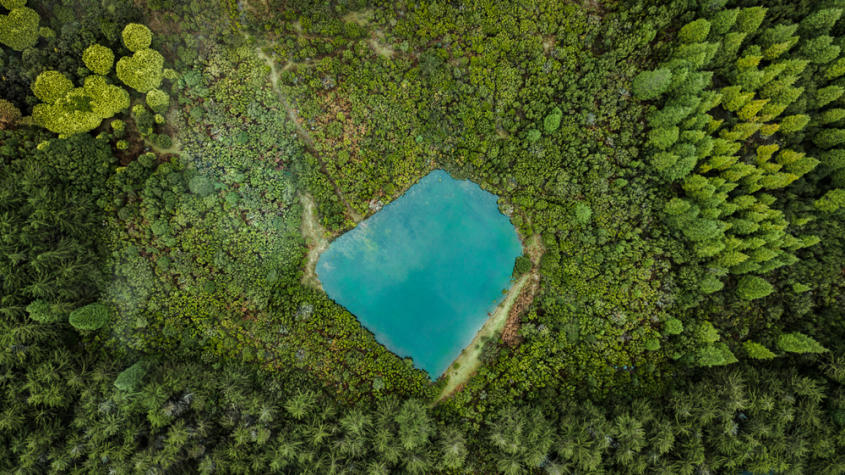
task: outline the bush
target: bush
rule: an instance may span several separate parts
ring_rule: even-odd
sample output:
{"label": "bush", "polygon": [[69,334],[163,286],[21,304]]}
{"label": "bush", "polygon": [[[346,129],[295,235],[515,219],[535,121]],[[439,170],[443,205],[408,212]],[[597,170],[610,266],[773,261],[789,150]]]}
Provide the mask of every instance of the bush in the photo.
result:
{"label": "bush", "polygon": [[684,329],[683,323],[679,319],[673,318],[669,318],[665,323],[664,332],[669,335],[677,335],[682,333]]}
{"label": "bush", "polygon": [[90,331],[97,330],[104,326],[107,322],[109,318],[109,309],[105,305],[98,303],[93,303],[77,309],[72,312],[69,317],[69,323],[77,329]]}
{"label": "bush", "polygon": [[211,181],[207,177],[199,175],[190,179],[188,185],[191,192],[200,196],[203,197],[207,196],[214,192],[214,187]]}
{"label": "bush", "polygon": [[773,359],[776,355],[764,346],[758,343],[749,340],[743,343],[743,347],[749,357],[753,359]]}
{"label": "bush", "polygon": [[26,308],[29,318],[40,323],[46,324],[59,322],[63,319],[63,315],[54,311],[52,305],[40,299],[32,302]]}

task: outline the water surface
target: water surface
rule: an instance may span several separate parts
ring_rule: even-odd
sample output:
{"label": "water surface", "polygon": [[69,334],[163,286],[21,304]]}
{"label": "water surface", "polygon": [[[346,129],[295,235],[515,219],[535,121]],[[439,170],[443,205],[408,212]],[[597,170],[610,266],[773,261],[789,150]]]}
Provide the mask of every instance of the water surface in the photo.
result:
{"label": "water surface", "polygon": [[364,326],[374,333],[377,340],[399,356],[411,356],[415,364],[436,379],[472,340],[509,285],[514,260],[522,251],[518,236],[507,218],[498,211],[496,196],[483,190],[476,183],[455,180],[443,170],[436,170],[423,178],[403,195],[347,233],[337,238],[320,257],[316,267],[318,277],[328,295],[355,315]]}

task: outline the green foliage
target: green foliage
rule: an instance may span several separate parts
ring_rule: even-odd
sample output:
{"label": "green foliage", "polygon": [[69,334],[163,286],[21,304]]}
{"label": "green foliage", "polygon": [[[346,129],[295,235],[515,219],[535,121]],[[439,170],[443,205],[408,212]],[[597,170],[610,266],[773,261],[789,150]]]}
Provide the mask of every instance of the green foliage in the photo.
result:
{"label": "green foliage", "polygon": [[711,25],[709,21],[702,18],[689,23],[683,26],[678,33],[679,40],[684,43],[700,43],[705,41],[710,33]]}
{"label": "green foliage", "polygon": [[92,303],[77,309],[70,313],[69,318],[69,322],[75,329],[92,331],[100,329],[109,321],[109,308],[100,303]]}
{"label": "green foliage", "polygon": [[737,362],[738,361],[735,356],[730,350],[728,346],[724,343],[717,343],[713,344],[708,344],[699,348],[696,357],[696,361],[699,366],[708,367],[729,365]]}
{"label": "green foliage", "polygon": [[74,87],[72,82],[62,72],[52,71],[45,71],[39,74],[32,86],[32,90],[36,97],[45,103],[52,104],[65,97]]}
{"label": "green foliage", "polygon": [[585,225],[589,223],[592,216],[592,211],[588,204],[582,202],[578,202],[575,206],[575,216],[578,223]]}
{"label": "green foliage", "polygon": [[139,49],[133,55],[120,58],[117,63],[116,70],[117,76],[123,83],[141,93],[146,93],[160,86],[163,76],[163,69],[164,57],[158,52],[151,49]]}
{"label": "green foliage", "polygon": [[544,124],[544,131],[548,134],[555,132],[559,127],[561,122],[562,116],[562,112],[560,108],[556,107],[545,117],[543,124]]}
{"label": "green foliage", "polygon": [[774,359],[776,355],[763,345],[750,340],[746,340],[748,341],[743,342],[743,348],[748,356],[753,359],[762,360]]}
{"label": "green foliage", "polygon": [[51,305],[43,300],[39,299],[30,303],[26,308],[29,318],[37,322],[46,324],[58,322],[64,320],[65,316],[61,312],[57,312],[53,305]]}
{"label": "green foliage", "polygon": [[762,23],[767,13],[767,9],[763,7],[750,7],[741,9],[738,13],[734,27],[735,30],[743,33],[750,34],[755,33]]}
{"label": "green foliage", "polygon": [[635,78],[632,86],[632,90],[635,97],[642,100],[649,100],[654,99],[666,92],[670,85],[672,80],[672,71],[666,68],[649,71],[643,71]]}
{"label": "green foliage", "polygon": [[684,329],[683,323],[679,320],[675,318],[669,318],[665,323],[664,332],[669,335],[677,335],[682,333]]}
{"label": "green foliage", "polygon": [[37,43],[39,36],[39,25],[40,17],[35,10],[10,2],[9,5],[14,7],[5,15],[0,15],[0,43],[16,51],[22,51],[33,46]]}
{"label": "green foliage", "polygon": [[523,255],[516,258],[514,268],[514,273],[517,275],[521,275],[526,273],[531,270],[532,265],[531,261],[529,257]]}
{"label": "green foliage", "polygon": [[154,89],[147,92],[146,97],[146,102],[149,107],[154,111],[159,113],[164,112],[167,108],[170,102],[170,98],[168,94],[158,89]]}
{"label": "green foliage", "polygon": [[114,381],[114,387],[120,391],[133,392],[139,387],[147,371],[146,366],[143,362],[139,361],[120,372]]}
{"label": "green foliage", "polygon": [[97,44],[92,44],[85,49],[82,56],[83,62],[87,68],[96,74],[105,75],[109,73],[114,63],[115,56],[110,48]]}
{"label": "green foliage", "polygon": [[777,339],[777,347],[784,351],[792,353],[821,353],[829,351],[811,337],[799,332],[798,332],[780,334]]}
{"label": "green foliage", "polygon": [[124,28],[121,34],[124,46],[130,51],[134,53],[149,48],[152,40],[152,33],[146,25],[135,23],[129,23]]}
{"label": "green foliage", "polygon": [[746,275],[739,279],[737,287],[737,294],[741,299],[748,300],[752,300],[762,298],[768,296],[774,291],[774,287],[764,279],[760,277],[751,275]]}

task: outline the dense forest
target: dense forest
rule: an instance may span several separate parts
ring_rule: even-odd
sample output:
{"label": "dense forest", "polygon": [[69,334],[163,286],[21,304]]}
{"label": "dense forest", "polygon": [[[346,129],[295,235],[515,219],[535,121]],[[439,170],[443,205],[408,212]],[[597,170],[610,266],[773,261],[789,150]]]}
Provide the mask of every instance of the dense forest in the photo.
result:
{"label": "dense forest", "polygon": [[[845,0],[480,0],[474,1],[292,0],[0,0],[0,473],[503,473],[842,474],[845,468]],[[436,168],[493,192],[526,246],[513,275],[533,274],[511,333],[485,342],[479,369],[454,392],[441,396],[446,385],[382,346],[354,316],[327,296],[312,273],[317,243],[347,232]]]}

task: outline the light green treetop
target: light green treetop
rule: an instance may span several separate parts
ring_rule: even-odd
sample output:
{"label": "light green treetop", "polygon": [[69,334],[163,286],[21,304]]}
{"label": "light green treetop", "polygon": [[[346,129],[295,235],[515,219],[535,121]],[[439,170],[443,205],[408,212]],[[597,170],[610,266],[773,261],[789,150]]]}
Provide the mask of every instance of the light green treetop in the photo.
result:
{"label": "light green treetop", "polygon": [[115,58],[114,54],[110,48],[97,44],[92,44],[85,49],[83,53],[83,61],[86,67],[93,72],[100,75],[104,75],[108,74],[112,67]]}
{"label": "light green treetop", "polygon": [[152,37],[152,33],[148,27],[142,24],[135,23],[131,23],[126,25],[122,32],[122,37],[124,45],[132,52],[136,52],[150,47]]}

